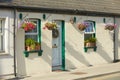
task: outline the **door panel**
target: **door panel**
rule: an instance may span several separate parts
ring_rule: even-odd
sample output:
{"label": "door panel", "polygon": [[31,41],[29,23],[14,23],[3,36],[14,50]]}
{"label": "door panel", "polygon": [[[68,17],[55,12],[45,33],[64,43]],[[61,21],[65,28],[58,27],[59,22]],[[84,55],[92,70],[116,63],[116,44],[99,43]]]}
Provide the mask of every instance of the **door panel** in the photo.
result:
{"label": "door panel", "polygon": [[61,25],[61,21],[55,21],[57,25],[58,33],[59,31],[59,36],[56,38],[52,38],[52,66],[53,68],[57,67],[62,68],[60,67],[62,64],[62,60],[61,47],[62,46],[61,43],[62,38],[61,31],[62,31],[61,27],[62,29]]}

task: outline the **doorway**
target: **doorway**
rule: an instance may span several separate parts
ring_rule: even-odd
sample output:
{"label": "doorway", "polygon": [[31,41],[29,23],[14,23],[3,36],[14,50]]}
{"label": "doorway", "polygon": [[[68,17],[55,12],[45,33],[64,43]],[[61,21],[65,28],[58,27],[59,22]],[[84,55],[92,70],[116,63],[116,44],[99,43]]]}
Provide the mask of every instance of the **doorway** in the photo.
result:
{"label": "doorway", "polygon": [[64,50],[65,46],[64,44],[63,46],[63,41],[65,45],[64,34],[63,35],[64,31],[63,21],[61,21],[57,20],[57,21],[54,22],[57,24],[57,29],[53,30],[52,31],[52,68],[53,72],[55,70],[63,70],[63,69],[65,65],[65,55],[64,57],[65,51],[64,52],[65,48]]}

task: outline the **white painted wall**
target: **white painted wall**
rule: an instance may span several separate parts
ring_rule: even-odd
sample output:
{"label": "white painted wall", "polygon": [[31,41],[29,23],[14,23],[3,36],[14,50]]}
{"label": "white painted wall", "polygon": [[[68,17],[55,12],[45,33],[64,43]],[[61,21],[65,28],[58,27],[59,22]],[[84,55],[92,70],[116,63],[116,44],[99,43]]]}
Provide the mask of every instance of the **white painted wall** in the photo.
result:
{"label": "white painted wall", "polygon": [[[43,29],[44,25],[45,22],[42,19],[42,14],[36,13],[29,13],[27,17],[25,18],[34,18],[41,19],[41,24],[42,28],[41,26],[42,33],[41,31],[42,35],[42,40],[41,47],[43,51],[43,55],[42,56],[38,56],[38,53],[31,53],[30,52],[29,57],[26,58],[23,54],[24,48],[24,35],[25,35],[24,31],[18,28],[17,33],[18,33],[17,35],[18,37],[16,45],[18,44],[18,48],[17,48],[18,50],[16,51],[18,55],[17,57],[19,57],[19,58],[17,58],[17,60],[18,68],[17,66],[18,72],[18,76],[23,76],[37,74],[37,73],[42,75],[51,72],[51,54],[52,50],[51,47],[52,49],[51,43],[52,45],[52,32],[48,30],[45,30]],[[26,14],[28,13],[23,13],[23,18]],[[20,60],[20,58],[19,56],[21,56],[22,56]],[[21,43],[19,43],[20,41]],[[20,46],[19,44],[21,44]],[[19,14],[18,15],[19,17]],[[21,66],[22,65],[24,66]]]}
{"label": "white painted wall", "polygon": [[[96,30],[97,46],[97,51],[95,52],[94,53],[93,49],[89,50],[85,54],[84,49],[84,32],[82,32],[78,30],[76,25],[72,25],[69,23],[66,24],[66,31],[67,29],[66,34],[66,57],[67,57],[66,61],[66,65],[68,68],[72,68],[87,67],[90,65],[95,65],[107,63],[112,61],[113,55],[113,43],[112,38],[113,32],[108,31],[104,30],[105,23],[104,25],[103,21],[103,17],[93,17],[81,16],[77,16],[78,23],[79,22],[83,22],[85,20],[92,20],[96,22]],[[113,22],[113,19],[111,18],[105,18],[107,19],[106,21],[108,22],[107,20],[109,20],[109,22],[112,22]]]}
{"label": "white painted wall", "polygon": [[[60,20],[64,20],[65,22],[65,31],[66,29],[65,36],[65,45],[66,65],[66,69],[71,69],[76,68],[87,67],[90,65],[98,65],[111,62],[113,61],[113,31],[108,31],[104,30],[105,23],[104,25],[103,20],[104,17],[77,16],[75,15],[76,19],[77,18],[76,24],[71,24],[70,22],[70,18],[75,16],[72,15],[52,14],[46,14],[46,20],[42,20],[44,19],[42,17],[43,13],[23,13],[22,11],[23,17],[27,14],[28,14],[27,18],[36,18],[41,19],[41,25],[42,37],[42,41],[41,46],[42,44],[43,55],[41,56],[36,56],[38,55],[37,53],[33,53],[29,55],[30,56],[26,58],[23,54],[24,48],[24,32],[23,30],[18,28],[16,34],[16,42],[17,66],[17,70],[18,76],[23,76],[36,74],[40,73],[42,75],[51,72],[52,62],[51,64],[52,58],[51,59],[52,53],[52,32],[46,29],[46,30],[43,29],[44,25],[47,21]],[[6,52],[9,54],[5,55],[0,55],[0,75],[13,73],[13,12],[12,12],[8,10],[4,10],[0,11],[0,17],[5,18],[6,18],[6,29],[9,29],[5,31],[6,36]],[[85,20],[92,20],[96,22],[96,28],[97,46],[97,50],[95,53],[92,49],[85,53],[84,50],[84,32],[79,31],[77,27],[77,23],[82,22]],[[107,17],[106,18],[106,22],[111,23],[113,23],[113,18]],[[19,17],[19,13],[18,11],[17,17]],[[119,50],[120,52],[120,48],[119,46]],[[119,57],[120,59],[120,55],[119,53]],[[19,20],[18,23],[19,25]],[[120,35],[119,38],[120,40]]]}
{"label": "white painted wall", "polygon": [[[22,68],[19,70],[25,70],[27,71],[23,71],[25,74],[30,75],[40,73],[41,75],[46,73],[51,72],[51,65],[52,58],[51,60],[52,52],[52,35],[51,31],[47,30],[47,29],[45,30],[43,29],[45,22],[50,21],[50,22],[54,20],[64,20],[65,22],[65,31],[66,29],[65,36],[65,45],[66,65],[66,69],[70,69],[83,67],[87,67],[90,65],[98,65],[112,62],[113,60],[113,31],[108,31],[104,30],[105,23],[104,25],[103,20],[104,17],[97,17],[79,16],[75,16],[77,19],[76,24],[71,24],[70,22],[70,18],[74,16],[72,15],[68,15],[50,14],[46,14],[46,20],[42,20],[44,19],[42,17],[43,13],[22,13],[23,15],[23,17],[28,14],[27,18],[36,18],[41,19],[41,25],[42,37],[42,41],[41,46],[42,44],[43,55],[41,56],[37,56],[37,53],[34,53],[30,54],[28,58],[24,57],[21,57],[25,60],[21,61],[18,57],[18,63],[19,61],[21,65],[24,65],[24,69]],[[79,31],[77,27],[77,23],[82,22],[85,20],[92,20],[96,22],[96,28],[97,46],[97,50],[95,53],[92,49],[85,53],[84,50],[84,32]],[[107,17],[106,18],[106,23],[113,23],[113,18]],[[24,36],[23,32],[22,34],[21,32],[21,36]],[[25,47],[23,46],[25,45],[21,45],[21,48]],[[18,37],[19,40],[25,38],[20,38]],[[24,44],[24,40],[23,42],[20,44]],[[20,72],[21,75],[23,73],[21,72]],[[20,50],[19,48],[18,51]],[[25,55],[20,55],[23,56]],[[19,16],[19,13],[18,14]],[[22,51],[21,52],[22,54]],[[19,66],[19,63],[18,64]]]}
{"label": "white painted wall", "polygon": [[4,27],[5,33],[5,53],[0,53],[0,75],[14,74],[13,73],[13,12],[9,10],[0,10],[0,18],[4,18],[5,20],[5,29]]}

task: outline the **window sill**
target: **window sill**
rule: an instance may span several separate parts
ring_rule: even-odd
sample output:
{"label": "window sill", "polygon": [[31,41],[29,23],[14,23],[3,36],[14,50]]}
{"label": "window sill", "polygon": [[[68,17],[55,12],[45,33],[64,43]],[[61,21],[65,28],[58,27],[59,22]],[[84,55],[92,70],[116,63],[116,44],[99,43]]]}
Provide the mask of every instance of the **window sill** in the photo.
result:
{"label": "window sill", "polygon": [[5,56],[10,55],[4,51],[0,51],[0,56]]}
{"label": "window sill", "polygon": [[86,52],[89,50],[87,49],[93,48],[94,52],[95,51],[97,50],[97,46],[91,47],[86,47],[85,45],[84,50]]}
{"label": "window sill", "polygon": [[25,57],[29,57],[29,53],[38,53],[38,56],[42,56],[42,54],[43,50],[34,50],[30,51],[24,51]]}
{"label": "window sill", "polygon": [[96,32],[83,32],[86,34],[94,34]]}

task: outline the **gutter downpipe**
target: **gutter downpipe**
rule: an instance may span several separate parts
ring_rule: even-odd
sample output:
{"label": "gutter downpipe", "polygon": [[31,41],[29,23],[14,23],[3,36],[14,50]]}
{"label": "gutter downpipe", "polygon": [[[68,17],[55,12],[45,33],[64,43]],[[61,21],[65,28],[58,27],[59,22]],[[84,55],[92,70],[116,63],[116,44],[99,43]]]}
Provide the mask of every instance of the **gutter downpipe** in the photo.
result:
{"label": "gutter downpipe", "polygon": [[16,70],[16,55],[15,46],[16,48],[15,44],[16,46],[15,42],[16,44],[15,37],[15,33],[16,21],[16,8],[14,8],[14,24],[13,22],[14,29],[13,27],[14,34],[13,32],[14,44],[13,42],[14,46],[14,73],[15,79],[17,75]]}
{"label": "gutter downpipe", "polygon": [[[115,28],[114,30],[113,39],[114,49],[113,53],[114,53],[113,57],[114,55],[114,59],[113,62],[115,63],[119,61],[118,58],[118,47],[116,41],[118,40],[115,40],[119,38],[118,37],[118,35],[116,35],[118,31],[117,32],[117,28]],[[114,24],[116,24],[116,20],[114,16]],[[117,38],[116,38],[116,37],[117,37]]]}

